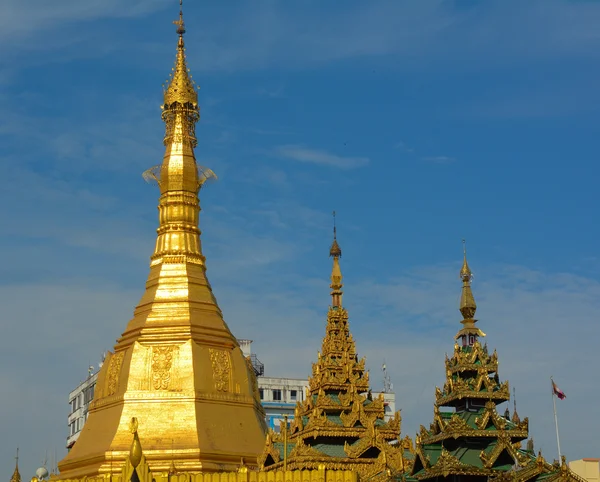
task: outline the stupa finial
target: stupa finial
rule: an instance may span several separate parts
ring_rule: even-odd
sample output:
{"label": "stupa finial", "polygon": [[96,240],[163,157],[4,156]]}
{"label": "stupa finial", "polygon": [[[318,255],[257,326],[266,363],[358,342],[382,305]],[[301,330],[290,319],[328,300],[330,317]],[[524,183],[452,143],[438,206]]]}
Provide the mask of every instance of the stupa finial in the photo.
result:
{"label": "stupa finial", "polygon": [[512,419],[511,419],[513,423],[518,424],[520,423],[520,418],[517,412],[516,395],[516,390],[513,386],[513,412]]}
{"label": "stupa finial", "polygon": [[474,344],[479,336],[485,336],[485,334],[475,326],[477,320],[474,319],[477,306],[471,288],[471,281],[473,277],[467,261],[466,242],[463,238],[463,263],[459,275],[463,285],[461,295],[459,309],[464,318],[461,322],[464,326],[457,334],[455,338],[457,339],[461,338],[463,342],[463,346],[470,346]]}
{"label": "stupa finial", "polygon": [[472,273],[467,262],[466,242],[463,238],[463,264],[460,273],[460,278],[463,283],[460,305],[460,310],[463,315],[465,320],[473,319],[477,307],[471,288]]}
{"label": "stupa finial", "polygon": [[330,288],[332,289],[331,293],[332,299],[332,306],[335,308],[341,308],[342,304],[342,276],[339,262],[342,252],[337,240],[335,211],[333,211],[333,242],[330,251],[330,256],[333,257],[333,263]]}
{"label": "stupa finial", "polygon": [[196,87],[189,73],[186,62],[184,41],[183,36],[186,31],[183,17],[182,0],[180,0],[180,4],[179,19],[173,22],[177,27],[176,31],[179,36],[175,65],[168,81],[168,86],[164,93],[164,108],[170,107],[176,102],[182,105],[187,105],[198,113],[198,99]]}
{"label": "stupa finial", "polygon": [[342,253],[341,249],[337,241],[336,224],[336,213],[334,210],[332,214],[333,216],[333,242],[330,251],[330,256],[335,258],[336,257],[341,257]]}
{"label": "stupa finial", "polygon": [[16,459],[15,468],[12,477],[11,476],[10,482],[21,482],[21,476],[19,470],[18,464],[19,456],[19,448],[16,449],[16,454],[15,461]]}
{"label": "stupa finial", "polygon": [[467,258],[466,244],[466,240],[464,239],[462,240],[463,246],[463,256],[464,254],[462,269],[461,267],[460,274],[460,278],[464,281],[470,281],[472,278],[472,273],[468,265]]}
{"label": "stupa finial", "polygon": [[185,27],[183,19],[182,0],[180,0],[179,5],[180,3],[179,19],[172,22],[177,25],[177,29],[176,32],[182,37],[185,32]]}

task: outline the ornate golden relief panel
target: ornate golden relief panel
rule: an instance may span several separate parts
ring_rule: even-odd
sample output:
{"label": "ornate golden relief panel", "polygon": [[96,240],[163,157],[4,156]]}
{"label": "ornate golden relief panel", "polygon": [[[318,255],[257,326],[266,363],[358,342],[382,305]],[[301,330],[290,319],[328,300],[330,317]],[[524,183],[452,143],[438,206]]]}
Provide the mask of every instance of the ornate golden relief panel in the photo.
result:
{"label": "ornate golden relief panel", "polygon": [[213,371],[213,377],[215,384],[216,391],[228,392],[230,390],[231,372],[231,365],[230,356],[228,352],[224,350],[209,348],[209,353]]}
{"label": "ornate golden relief panel", "polygon": [[113,395],[117,392],[119,383],[119,377],[121,369],[124,356],[124,351],[116,353],[111,357],[107,373],[107,396]]}
{"label": "ornate golden relief panel", "polygon": [[179,360],[180,352],[179,345],[138,345],[136,350],[140,350],[134,356],[138,363],[137,368],[131,372],[135,373],[134,384],[136,390],[151,391],[177,391],[181,390],[181,380],[179,374]]}
{"label": "ornate golden relief panel", "polygon": [[152,347],[152,359],[151,363],[152,379],[152,385],[154,390],[168,390],[171,382],[171,370],[173,365],[174,351],[175,347],[171,345],[163,346],[158,345]]}

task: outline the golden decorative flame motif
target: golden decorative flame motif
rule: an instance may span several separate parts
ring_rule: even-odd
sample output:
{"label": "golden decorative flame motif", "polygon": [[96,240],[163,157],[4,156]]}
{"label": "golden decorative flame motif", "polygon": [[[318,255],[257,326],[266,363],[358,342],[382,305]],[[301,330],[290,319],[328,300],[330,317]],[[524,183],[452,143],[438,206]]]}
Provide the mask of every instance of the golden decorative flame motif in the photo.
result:
{"label": "golden decorative flame motif", "polygon": [[171,376],[171,369],[173,357],[173,346],[154,346],[152,354],[152,372],[153,386],[155,390],[168,390]]}

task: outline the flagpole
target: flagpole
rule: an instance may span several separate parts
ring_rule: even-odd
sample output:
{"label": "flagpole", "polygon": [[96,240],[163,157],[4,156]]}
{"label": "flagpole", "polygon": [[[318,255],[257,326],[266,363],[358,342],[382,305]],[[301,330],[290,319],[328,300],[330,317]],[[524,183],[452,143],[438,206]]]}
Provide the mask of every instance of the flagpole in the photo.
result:
{"label": "flagpole", "polygon": [[557,443],[558,453],[558,460],[560,464],[562,459],[560,445],[559,432],[557,416],[556,403],[556,395],[554,389],[554,383],[552,378],[551,376],[551,380],[552,396],[553,402],[554,416],[556,432]]}

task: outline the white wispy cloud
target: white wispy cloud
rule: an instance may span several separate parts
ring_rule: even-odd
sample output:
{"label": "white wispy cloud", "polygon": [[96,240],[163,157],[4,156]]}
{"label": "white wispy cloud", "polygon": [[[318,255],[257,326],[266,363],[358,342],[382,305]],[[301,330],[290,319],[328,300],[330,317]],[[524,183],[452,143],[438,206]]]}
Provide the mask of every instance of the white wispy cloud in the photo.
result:
{"label": "white wispy cloud", "polygon": [[394,146],[395,149],[398,149],[404,152],[410,153],[414,153],[415,151],[415,149],[411,147],[410,147],[403,141],[398,141]]}
{"label": "white wispy cloud", "polygon": [[[401,69],[426,69],[451,66],[452,70],[469,71],[539,59],[585,56],[597,56],[600,40],[595,27],[600,19],[600,5],[593,2],[572,2],[565,0],[532,1],[525,4],[514,0],[491,4],[481,4],[467,8],[454,8],[451,2],[436,0],[419,2],[382,1],[348,5],[342,14],[337,10],[322,9],[318,2],[302,2],[302,8],[270,2],[240,8],[222,22],[209,22],[201,28],[195,43],[199,48],[192,55],[201,69],[227,71],[258,69],[272,67],[298,69],[308,65],[352,58],[393,55],[403,60],[397,66]],[[229,23],[235,24],[235,30],[223,26]],[[337,25],[334,31],[330,27],[333,21]]]}
{"label": "white wispy cloud", "polygon": [[[526,3],[510,0],[495,4],[482,4],[468,8],[454,8],[451,3],[438,0],[419,2],[382,1],[347,5],[342,15],[337,9],[322,9],[318,2],[303,2],[301,6],[275,2],[241,3],[235,10],[192,5],[186,7],[189,43],[195,46],[188,53],[194,72],[255,70],[274,67],[296,69],[321,63],[353,58],[392,55],[402,61],[396,65],[402,69],[425,69],[447,67],[450,58],[453,71],[468,71],[538,59],[598,56],[600,42],[595,28],[600,20],[600,5],[593,2],[572,2],[565,0],[530,1]],[[167,0],[134,1],[124,4],[111,0],[78,2],[74,0],[58,0],[51,5],[41,0],[7,0],[0,5],[0,38],[21,40],[15,45],[0,49],[0,56],[10,56],[12,68],[51,60],[91,57],[123,47],[116,43],[110,29],[104,34],[81,29],[74,34],[71,23],[142,16],[174,6]],[[149,58],[173,53],[173,45],[146,36],[122,33],[118,42],[136,46],[130,62],[147,65]],[[19,56],[20,52],[64,51],[61,55]],[[335,32],[329,27],[336,23]],[[9,72],[0,75],[11,77]]]}
{"label": "white wispy cloud", "polygon": [[114,0],[87,0],[83,2],[72,0],[55,0],[50,3],[43,0],[29,0],[25,2],[17,0],[4,0],[0,5],[0,38],[14,38],[25,37],[52,28],[57,28],[71,22],[86,21],[110,18],[134,17],[144,15],[173,4],[167,0],[135,0],[125,3]]}
{"label": "white wispy cloud", "polygon": [[283,145],[274,149],[274,152],[277,156],[301,162],[347,169],[351,169],[363,167],[369,164],[369,158],[365,157],[350,157],[340,156],[323,150],[307,148],[301,145]]}
{"label": "white wispy cloud", "polygon": [[430,156],[422,157],[421,159],[426,162],[441,164],[447,164],[455,161],[455,158],[447,156],[442,155],[440,156]]}

